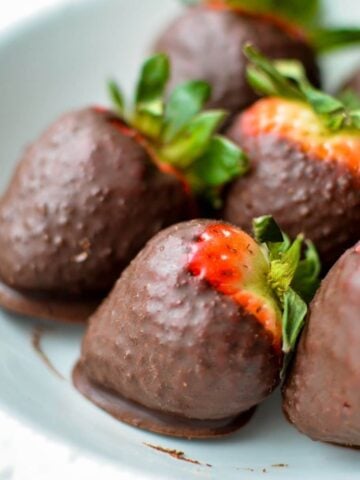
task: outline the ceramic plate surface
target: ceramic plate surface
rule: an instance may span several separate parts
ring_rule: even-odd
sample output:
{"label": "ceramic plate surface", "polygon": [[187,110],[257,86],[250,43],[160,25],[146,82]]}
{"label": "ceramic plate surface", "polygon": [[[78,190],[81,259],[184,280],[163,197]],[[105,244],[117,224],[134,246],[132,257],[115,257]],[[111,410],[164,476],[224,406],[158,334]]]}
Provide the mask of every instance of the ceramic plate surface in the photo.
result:
{"label": "ceramic plate surface", "polygon": [[[183,441],[153,435],[119,423],[84,399],[74,389],[70,381],[71,368],[78,356],[83,331],[81,327],[53,325],[14,316],[0,311],[0,407],[67,444],[71,444],[133,473],[134,478],[179,479],[299,479],[354,480],[360,478],[360,452],[313,442],[295,431],[282,417],[279,398],[276,394],[259,408],[252,421],[234,436],[214,441]],[[179,8],[175,0],[100,0],[72,2],[15,29],[0,38],[0,188],[4,189],[23,146],[37,136],[46,125],[67,109],[105,101],[105,79],[114,75],[129,87],[136,73],[139,63],[155,33]],[[347,52],[325,61],[326,71],[331,74],[332,86],[348,73],[359,59],[358,52]],[[332,18],[338,21],[349,19],[354,23],[360,23],[360,5],[358,0],[326,0]],[[150,448],[146,444],[181,450],[188,458],[200,463],[193,463],[177,460]],[[41,347],[54,369],[49,367],[33,345],[33,340],[38,339],[41,330]]]}

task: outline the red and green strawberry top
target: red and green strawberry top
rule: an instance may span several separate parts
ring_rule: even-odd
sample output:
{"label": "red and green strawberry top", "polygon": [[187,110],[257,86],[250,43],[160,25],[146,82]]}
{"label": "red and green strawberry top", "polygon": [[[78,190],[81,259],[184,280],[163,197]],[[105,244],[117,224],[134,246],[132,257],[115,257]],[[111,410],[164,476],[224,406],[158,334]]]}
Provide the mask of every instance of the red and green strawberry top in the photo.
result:
{"label": "red and green strawberry top", "polygon": [[169,58],[163,54],[157,54],[146,61],[143,65],[132,105],[128,108],[125,102],[124,96],[119,87],[114,81],[109,82],[109,91],[117,116],[112,123],[125,135],[130,135],[147,150],[153,160],[162,171],[176,175],[194,194],[206,197],[216,205],[220,203],[220,190],[223,185],[247,171],[248,165],[247,159],[240,148],[217,132],[227,113],[222,110],[203,110],[211,95],[211,88],[205,81],[196,80],[187,82],[179,86],[166,98],[166,87],[171,74]]}
{"label": "red and green strawberry top", "polygon": [[317,287],[320,270],[320,263],[316,250],[310,242],[306,242],[306,249],[301,234],[293,243],[282,233],[272,217],[266,216],[254,220],[255,239],[240,229],[225,223],[216,223],[211,225],[199,236],[189,257],[188,268],[191,274],[205,281],[220,293],[231,298],[247,313],[255,317],[272,336],[274,349],[279,352],[289,353],[293,349],[304,322],[307,311],[307,302],[311,299]]}
{"label": "red and green strawberry top", "polygon": [[248,69],[248,79],[250,83],[257,92],[268,97],[258,101],[243,114],[240,120],[240,128],[247,137],[255,137],[265,135],[271,135],[295,144],[306,154],[320,160],[336,162],[350,170],[356,175],[360,175],[360,110],[315,88],[308,82],[301,64],[295,61],[270,61],[249,45],[245,47],[245,52],[251,63]]}

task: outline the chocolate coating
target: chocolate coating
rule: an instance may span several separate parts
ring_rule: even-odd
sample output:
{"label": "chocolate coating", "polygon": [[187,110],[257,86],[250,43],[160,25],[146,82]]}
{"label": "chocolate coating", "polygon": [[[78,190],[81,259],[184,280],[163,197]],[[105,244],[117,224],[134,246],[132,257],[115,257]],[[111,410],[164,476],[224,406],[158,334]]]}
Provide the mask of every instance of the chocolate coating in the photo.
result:
{"label": "chocolate coating", "polygon": [[311,314],[306,328],[303,333],[293,365],[283,391],[283,409],[289,420],[302,432],[314,439],[349,446],[360,447],[360,272],[360,242],[357,246],[347,251],[332,269],[324,281],[311,306]]}
{"label": "chocolate coating", "polygon": [[[153,411],[195,420],[220,420],[237,416],[261,402],[275,387],[279,381],[280,356],[272,347],[272,337],[252,315],[246,313],[231,299],[219,293],[203,280],[190,274],[187,267],[192,247],[206,227],[213,222],[203,220],[188,222],[171,227],[153,238],[124,272],[111,293],[93,316],[84,339],[79,367],[84,375],[94,384]],[[114,410],[103,404],[101,406],[113,414]],[[148,425],[143,428],[160,431]],[[166,434],[179,434],[174,431]]]}
{"label": "chocolate coating", "polygon": [[74,369],[73,374],[73,380],[76,387],[81,393],[99,407],[111,414],[115,418],[136,427],[140,428],[164,435],[193,439],[193,438],[200,439],[217,437],[227,435],[237,430],[247,423],[256,409],[251,409],[244,413],[236,416],[223,419],[207,420],[199,420],[191,419],[148,409],[139,404],[120,396],[114,392],[102,387],[91,381],[84,370],[82,363],[78,363]]}
{"label": "chocolate coating", "polygon": [[360,238],[360,179],[344,167],[340,166],[334,162],[309,156],[294,144],[289,141],[270,135],[250,137],[243,134],[239,118],[228,132],[229,137],[244,148],[250,159],[251,168],[248,174],[236,180],[228,190],[225,200],[223,216],[226,220],[250,231],[252,219],[262,215],[271,214],[285,232],[293,238],[300,233],[304,233],[306,237],[314,242],[319,252],[325,268],[330,267],[348,247]]}
{"label": "chocolate coating", "polygon": [[187,215],[188,198],[179,182],[172,176],[162,173],[154,165],[145,150],[131,138],[120,133],[110,122],[114,117],[109,113],[86,109],[66,114],[56,122],[33,144],[26,150],[6,192],[0,201],[0,277],[4,283],[15,289],[27,292],[40,292],[58,296],[83,296],[106,291],[111,288],[120,273],[143,246],[147,240],[164,227],[183,219]]}
{"label": "chocolate coating", "polygon": [[9,287],[0,280],[0,303],[1,307],[6,309],[11,312],[18,314],[46,320],[59,321],[67,323],[84,323],[96,309],[101,301],[101,296],[96,295],[91,298],[67,298],[49,297],[49,295],[24,292]]}
{"label": "chocolate coating", "polygon": [[266,55],[272,58],[292,58],[300,60],[304,65],[310,79],[315,83],[319,84],[319,72],[313,49],[301,39],[292,35],[269,20],[228,11],[217,11],[201,6],[189,8],[168,27],[161,35],[155,44],[154,51],[163,52],[169,55],[172,63],[172,72],[171,89],[182,82],[195,79],[204,80],[210,83],[213,88],[213,93],[210,107],[223,108],[235,113],[252,103],[257,97],[248,84],[246,78],[246,71],[247,61],[243,53],[243,48],[246,42],[250,42],[257,47]]}

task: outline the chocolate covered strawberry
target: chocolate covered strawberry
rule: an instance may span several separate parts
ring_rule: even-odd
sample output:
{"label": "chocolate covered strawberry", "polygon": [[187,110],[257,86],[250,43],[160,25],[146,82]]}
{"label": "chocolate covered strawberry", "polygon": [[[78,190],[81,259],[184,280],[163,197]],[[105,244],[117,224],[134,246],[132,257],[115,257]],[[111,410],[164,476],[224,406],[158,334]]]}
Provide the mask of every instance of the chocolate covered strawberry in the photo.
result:
{"label": "chocolate covered strawberry", "polygon": [[228,132],[229,137],[241,146],[250,159],[251,169],[243,179],[237,179],[229,189],[225,198],[223,215],[225,219],[246,229],[251,228],[251,219],[255,216],[269,213],[292,238],[302,232],[315,243],[325,266],[331,266],[347,247],[360,238],[360,110],[348,108],[341,101],[327,95],[311,86],[307,80],[300,64],[289,62],[272,63],[251,47],[246,47],[246,53],[253,63],[248,72],[250,82],[258,92],[268,95],[256,103],[235,120]]}
{"label": "chocolate covered strawberry", "polygon": [[299,344],[293,364],[283,390],[283,409],[289,420],[303,433],[316,440],[360,448],[360,243],[358,243],[342,256],[324,280],[311,306],[309,318]]}
{"label": "chocolate covered strawberry", "polygon": [[209,437],[229,433],[240,427],[249,417],[253,408],[268,396],[279,382],[285,356],[293,349],[308,308],[302,298],[310,299],[316,286],[319,267],[316,249],[309,243],[301,260],[303,242],[301,236],[292,243],[281,232],[270,217],[255,220],[256,239],[232,225],[218,221],[196,220],[173,226],[154,237],[124,272],[107,298],[92,318],[83,342],[81,358],[74,371],[75,386],[88,398],[120,420],[141,428],[169,435],[193,438]]}
{"label": "chocolate covered strawberry", "polygon": [[168,59],[161,54],[148,60],[144,65],[136,92],[135,106],[126,113],[120,90],[113,82],[110,89],[118,113],[101,108],[89,108],[69,113],[60,118],[34,143],[26,150],[9,187],[0,201],[0,304],[13,311],[36,316],[66,320],[85,319],[147,240],[163,228],[194,214],[190,208],[197,194],[206,194],[214,199],[221,185],[246,167],[246,160],[235,145],[214,133],[224,117],[223,111],[200,111],[211,90],[204,82],[191,82],[177,88],[165,104],[163,93],[170,71]]}
{"label": "chocolate covered strawberry", "polygon": [[200,0],[189,2],[191,6],[181,15],[173,21],[156,42],[154,49],[169,55],[173,65],[172,86],[190,79],[204,79],[213,86],[213,94],[210,105],[227,109],[232,113],[236,113],[251,104],[257,97],[246,81],[246,72],[247,60],[243,53],[243,46],[249,41],[273,59],[293,58],[303,63],[309,77],[314,84],[319,84],[319,71],[317,63],[317,53],[323,50],[351,42],[360,40],[360,29],[328,29],[322,26],[319,10],[319,2],[315,0]]}

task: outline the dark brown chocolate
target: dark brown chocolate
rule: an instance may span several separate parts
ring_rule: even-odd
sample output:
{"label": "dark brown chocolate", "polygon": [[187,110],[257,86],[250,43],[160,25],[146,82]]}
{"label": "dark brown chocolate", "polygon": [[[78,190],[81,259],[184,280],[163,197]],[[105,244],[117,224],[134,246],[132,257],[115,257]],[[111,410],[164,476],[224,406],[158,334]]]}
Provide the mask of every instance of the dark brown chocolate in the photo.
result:
{"label": "dark brown chocolate", "polygon": [[227,192],[224,205],[223,217],[228,221],[250,231],[253,218],[270,213],[285,232],[294,238],[297,234],[302,233],[314,242],[319,252],[325,268],[332,266],[345,250],[360,238],[360,177],[356,178],[355,174],[333,161],[309,156],[292,142],[269,135],[251,137],[243,134],[241,127],[241,116],[228,131],[229,137],[244,148],[250,159],[251,168],[248,174],[234,182]]}
{"label": "dark brown chocolate", "polygon": [[246,80],[246,71],[247,61],[243,53],[243,48],[246,42],[250,42],[271,58],[292,58],[300,60],[304,65],[308,75],[312,82],[319,84],[319,71],[313,49],[303,40],[298,36],[291,34],[270,20],[229,11],[217,11],[202,6],[189,8],[168,27],[155,43],[154,51],[163,52],[169,55],[172,63],[172,72],[171,89],[182,82],[195,79],[204,80],[210,83],[213,88],[211,107],[228,109],[231,113],[237,113],[255,100],[256,96]]}
{"label": "dark brown chocolate", "polygon": [[[193,221],[171,227],[153,238],[124,272],[108,297],[93,316],[83,342],[81,359],[75,372],[75,385],[87,396],[117,418],[134,424],[133,420],[122,412],[123,407],[112,405],[111,396],[105,400],[102,392],[106,391],[156,412],[185,420],[212,421],[232,430],[242,420],[239,416],[250,410],[268,396],[278,383],[281,355],[274,350],[272,337],[252,315],[247,313],[231,299],[221,294],[199,277],[192,276],[188,269],[189,256],[200,235],[212,221]],[[149,420],[138,425],[156,432],[161,431],[157,421]],[[181,437],[185,432],[171,424],[165,433]],[[187,432],[185,436],[203,436],[193,433]],[[208,430],[205,436],[213,434]]]}
{"label": "dark brown chocolate", "polygon": [[[66,114],[56,122],[33,144],[26,150],[7,191],[0,201],[0,277],[3,283],[24,295],[43,294],[51,298],[98,296],[109,290],[121,272],[149,239],[164,227],[187,217],[189,199],[179,181],[173,176],[163,173],[155,166],[145,150],[132,138],[122,133],[114,125],[114,118],[110,113],[87,109]],[[2,301],[5,307],[12,308],[12,304]]]}
{"label": "dark brown chocolate", "polygon": [[67,323],[84,323],[96,309],[103,297],[99,296],[95,296],[92,298],[87,297],[82,299],[70,298],[63,299],[59,298],[50,298],[49,295],[24,292],[17,291],[0,281],[0,305],[9,312],[41,319],[59,321]]}
{"label": "dark brown chocolate", "polygon": [[229,435],[243,426],[248,422],[254,412],[254,408],[237,416],[218,420],[196,420],[164,413],[146,408],[139,404],[120,396],[119,394],[103,388],[98,385],[93,383],[85,373],[82,363],[78,363],[75,368],[73,374],[73,380],[76,387],[81,393],[99,407],[109,413],[115,418],[132,426],[164,435],[192,439],[204,439]]}
{"label": "dark brown chocolate", "polygon": [[347,446],[360,447],[360,242],[357,246],[347,251],[332,269],[324,281],[312,304],[310,318],[302,335],[293,365],[283,391],[283,408],[288,419],[301,431],[313,439]]}

